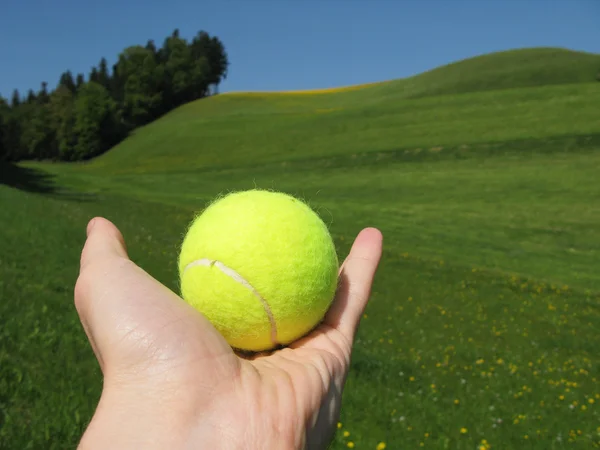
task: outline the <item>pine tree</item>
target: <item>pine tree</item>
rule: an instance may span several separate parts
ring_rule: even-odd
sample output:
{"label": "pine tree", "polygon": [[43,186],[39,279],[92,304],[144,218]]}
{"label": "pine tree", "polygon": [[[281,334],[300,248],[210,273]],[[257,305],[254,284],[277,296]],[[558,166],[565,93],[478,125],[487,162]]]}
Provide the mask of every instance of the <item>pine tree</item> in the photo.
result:
{"label": "pine tree", "polygon": [[85,83],[85,78],[83,74],[79,73],[76,78],[76,90],[79,90]]}
{"label": "pine tree", "polygon": [[0,163],[8,159],[8,155],[5,146],[5,117],[8,113],[8,107],[4,99],[0,95]]}
{"label": "pine tree", "polygon": [[186,41],[178,37],[177,29],[171,37],[167,38],[161,50],[164,58],[166,93],[165,105],[167,109],[171,109],[193,99],[192,93],[195,89],[193,77],[196,75],[194,68],[194,61],[191,50]]}
{"label": "pine tree", "polygon": [[145,48],[152,53],[156,58],[158,55],[158,51],[154,42],[154,40],[148,40],[146,45]]}
{"label": "pine tree", "polygon": [[52,119],[50,109],[47,103],[33,105],[28,115],[28,120],[24,128],[24,132],[22,136],[22,143],[29,159],[55,159],[58,155],[55,139],[55,131],[52,126]]}
{"label": "pine tree", "polygon": [[99,83],[99,78],[98,69],[95,67],[94,66],[91,70],[89,77],[89,81],[92,82]]}
{"label": "pine tree", "polygon": [[19,91],[16,88],[13,92],[11,99],[11,107],[13,108],[17,108],[21,103]]}
{"label": "pine tree", "polygon": [[74,105],[75,107],[75,95],[67,86],[60,86],[51,94],[49,105],[51,115],[52,125],[55,135],[57,155],[60,160],[72,160],[75,154],[76,136],[74,132],[75,120]]}
{"label": "pine tree", "polygon": [[97,82],[110,92],[111,82],[110,75],[108,69],[108,64],[106,58],[101,58],[98,68],[98,78]]}
{"label": "pine tree", "polygon": [[25,127],[29,122],[30,120],[28,112],[31,110],[31,106],[26,103],[21,103],[18,107],[10,109],[10,112],[7,118],[5,118],[5,146],[9,155],[9,160],[17,161],[28,157],[27,150],[24,144],[25,132]]}
{"label": "pine tree", "polygon": [[47,88],[47,82],[42,82],[41,85],[41,89],[37,96],[37,99],[39,103],[44,104],[48,102],[49,100],[49,96]]}
{"label": "pine tree", "polygon": [[21,123],[18,115],[19,113],[18,108],[12,108],[11,106],[10,110],[5,110],[3,117],[3,137],[4,159],[10,161],[20,159],[21,151],[20,143],[21,137]]}
{"label": "pine tree", "polygon": [[58,86],[63,86],[73,93],[75,93],[77,89],[73,76],[71,71],[66,71],[61,75]]}
{"label": "pine tree", "polygon": [[31,89],[29,89],[28,92],[26,100],[27,105],[28,104],[32,104],[36,102],[37,98],[35,92]]}
{"label": "pine tree", "polygon": [[206,81],[207,85],[218,85],[222,79],[226,78],[229,63],[228,58],[223,45],[220,40],[215,37],[211,37],[206,31],[200,31],[193,40],[190,46],[194,60],[198,60],[205,59],[208,64],[206,71]]}

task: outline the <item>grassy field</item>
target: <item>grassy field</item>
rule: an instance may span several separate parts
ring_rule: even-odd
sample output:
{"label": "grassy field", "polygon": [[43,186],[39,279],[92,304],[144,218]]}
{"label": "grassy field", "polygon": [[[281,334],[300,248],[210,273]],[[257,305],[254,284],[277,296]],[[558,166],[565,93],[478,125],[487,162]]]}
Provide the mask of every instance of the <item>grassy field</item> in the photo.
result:
{"label": "grassy field", "polygon": [[452,65],[414,78],[325,93],[228,94],[189,104],[140,130],[109,153],[89,163],[73,165],[26,164],[1,170],[0,190],[0,449],[73,448],[92,414],[101,390],[101,375],[74,309],[72,295],[87,221],[98,214],[113,220],[124,233],[132,259],[171,289],[177,289],[176,254],[187,222],[215,195],[223,191],[256,187],[279,189],[307,199],[329,224],[341,257],[345,256],[358,230],[375,225],[384,233],[384,254],[371,299],[358,334],[352,366],[343,401],[341,423],[332,448],[374,449],[382,442],[390,449],[533,449],[600,448],[600,205],[600,122],[597,116],[600,84],[592,79],[600,68],[600,56],[545,49],[486,56]]}

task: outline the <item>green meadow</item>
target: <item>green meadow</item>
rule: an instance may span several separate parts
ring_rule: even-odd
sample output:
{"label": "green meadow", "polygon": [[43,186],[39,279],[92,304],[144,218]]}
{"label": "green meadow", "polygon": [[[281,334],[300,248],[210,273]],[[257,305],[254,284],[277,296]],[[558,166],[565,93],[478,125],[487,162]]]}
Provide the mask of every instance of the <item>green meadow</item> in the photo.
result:
{"label": "green meadow", "polygon": [[557,49],[529,49],[486,55],[439,68],[411,78],[325,91],[223,94],[186,104],[134,133],[110,151],[89,162],[68,164],[30,163],[0,167],[0,449],[74,449],[94,410],[102,389],[102,376],[73,306],[73,293],[87,221],[96,215],[110,219],[122,230],[132,259],[161,282],[177,292],[176,254],[187,224],[216,194],[255,187],[285,191],[307,200],[329,225],[341,258],[345,257],[356,234],[364,227],[375,226],[384,234],[384,252],[371,297],[357,336],[337,433],[331,449],[600,449],[600,82],[594,78],[600,69],[600,56]]}

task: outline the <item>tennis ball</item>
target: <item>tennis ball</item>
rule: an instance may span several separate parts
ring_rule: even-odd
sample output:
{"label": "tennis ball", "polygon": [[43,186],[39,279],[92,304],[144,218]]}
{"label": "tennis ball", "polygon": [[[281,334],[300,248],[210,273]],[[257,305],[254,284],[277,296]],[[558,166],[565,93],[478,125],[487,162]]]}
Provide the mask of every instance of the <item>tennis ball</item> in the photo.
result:
{"label": "tennis ball", "polygon": [[339,260],[328,228],[316,213],[303,201],[284,193],[256,189],[230,193],[216,200],[191,222],[181,246],[178,263],[182,298],[207,317],[233,348],[250,351],[263,351],[286,345],[307,334],[322,320],[333,300],[337,286]]}

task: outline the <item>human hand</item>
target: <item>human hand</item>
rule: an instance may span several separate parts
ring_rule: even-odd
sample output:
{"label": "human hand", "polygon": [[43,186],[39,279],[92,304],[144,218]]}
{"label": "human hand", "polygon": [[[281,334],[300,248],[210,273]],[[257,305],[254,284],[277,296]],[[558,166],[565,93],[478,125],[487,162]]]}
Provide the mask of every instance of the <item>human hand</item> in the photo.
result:
{"label": "human hand", "polygon": [[208,320],[171,291],[129,260],[122,234],[110,221],[96,217],[88,224],[86,241],[81,257],[81,271],[75,287],[75,306],[104,376],[103,391],[95,413],[80,442],[79,449],[133,448],[156,449],[324,449],[333,437],[340,410],[342,392],[349,367],[354,335],[367,302],[382,250],[382,235],[377,229],[368,228],[359,233],[340,271],[341,286],[334,302],[323,322],[310,334],[286,348],[249,357],[236,354]]}

